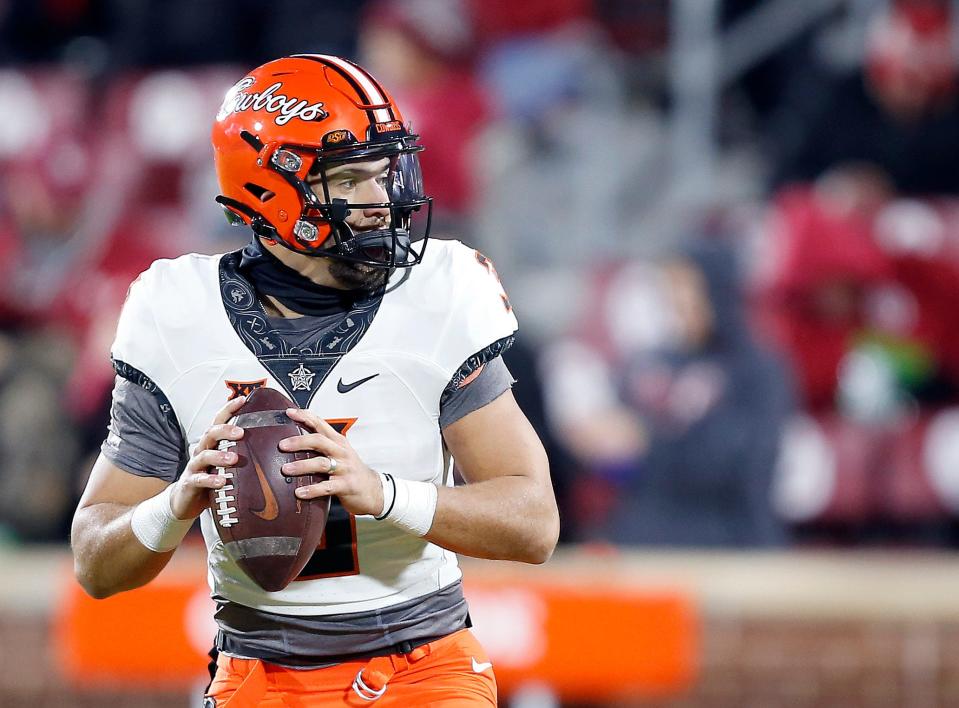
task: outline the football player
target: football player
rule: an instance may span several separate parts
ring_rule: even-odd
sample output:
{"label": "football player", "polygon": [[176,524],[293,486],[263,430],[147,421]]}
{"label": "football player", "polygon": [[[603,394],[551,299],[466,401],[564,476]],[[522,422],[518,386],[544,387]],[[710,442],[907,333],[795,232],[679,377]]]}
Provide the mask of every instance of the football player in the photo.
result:
{"label": "football player", "polygon": [[[496,686],[489,659],[472,634],[455,554],[538,563],[548,560],[557,541],[559,521],[543,447],[510,393],[512,379],[499,355],[511,344],[518,324],[491,261],[458,241],[428,241],[432,203],[423,190],[417,155],[422,148],[389,95],[370,73],[345,59],[323,55],[296,55],[267,63],[249,73],[229,91],[215,120],[212,137],[222,205],[232,223],[252,229],[253,239],[243,250],[212,257],[193,254],[154,263],[130,288],[111,353],[117,374],[109,432],[75,515],[71,534],[77,579],[98,599],[147,583],[160,572],[198,515],[207,546],[212,594],[217,604],[217,667],[206,705],[397,705],[495,706]],[[288,475],[330,473],[330,478],[301,490],[303,498],[333,497],[324,541],[298,579],[279,592],[264,592],[226,554],[207,508],[208,493],[224,483],[214,468],[236,464],[236,456],[217,442],[242,438],[243,431],[227,422],[259,385],[282,390],[303,409],[289,414],[310,433],[281,442],[281,448],[319,453],[283,468]],[[453,458],[467,484],[453,487]]]}

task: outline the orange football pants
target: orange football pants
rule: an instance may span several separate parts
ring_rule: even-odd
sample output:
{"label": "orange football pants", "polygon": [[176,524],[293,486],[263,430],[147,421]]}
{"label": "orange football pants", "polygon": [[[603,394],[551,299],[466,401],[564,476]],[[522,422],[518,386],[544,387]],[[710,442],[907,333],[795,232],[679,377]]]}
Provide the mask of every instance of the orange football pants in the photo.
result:
{"label": "orange football pants", "polygon": [[206,695],[215,699],[216,708],[314,708],[340,706],[375,706],[379,708],[408,708],[412,706],[432,706],[443,708],[495,707],[497,703],[496,681],[485,651],[471,632],[465,629],[419,647],[407,654],[395,654],[344,663],[326,668],[304,670],[287,668],[258,660],[233,658],[220,654],[217,663],[217,673]]}

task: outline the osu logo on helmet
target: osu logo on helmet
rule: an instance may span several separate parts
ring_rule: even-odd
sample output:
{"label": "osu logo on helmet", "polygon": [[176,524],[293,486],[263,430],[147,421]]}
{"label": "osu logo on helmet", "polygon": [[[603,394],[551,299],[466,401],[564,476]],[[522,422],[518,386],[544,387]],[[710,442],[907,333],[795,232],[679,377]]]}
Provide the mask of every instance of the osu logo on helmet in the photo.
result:
{"label": "osu logo on helmet", "polygon": [[[424,192],[417,153],[422,150],[391,97],[367,71],[347,60],[329,55],[303,54],[277,59],[254,69],[229,90],[216,117],[212,132],[215,165],[221,193],[216,199],[233,225],[249,225],[257,236],[277,242],[297,252],[389,268],[410,266],[420,262],[430,229],[432,201]],[[348,161],[390,160],[385,188],[389,202],[357,203],[318,197],[306,180],[320,180],[325,196],[329,194],[325,173],[327,168]],[[389,209],[390,222],[374,230],[354,232],[346,221],[352,210]]]}

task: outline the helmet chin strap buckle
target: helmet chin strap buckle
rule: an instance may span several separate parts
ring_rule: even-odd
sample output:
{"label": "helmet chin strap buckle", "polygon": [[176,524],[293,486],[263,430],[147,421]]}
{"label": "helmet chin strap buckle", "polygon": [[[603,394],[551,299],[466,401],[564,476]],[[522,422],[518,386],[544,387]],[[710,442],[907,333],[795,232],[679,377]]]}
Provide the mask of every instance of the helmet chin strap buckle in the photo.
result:
{"label": "helmet chin strap buckle", "polygon": [[312,243],[316,241],[318,237],[318,230],[315,224],[302,220],[298,220],[293,227],[293,231],[297,238],[303,242]]}

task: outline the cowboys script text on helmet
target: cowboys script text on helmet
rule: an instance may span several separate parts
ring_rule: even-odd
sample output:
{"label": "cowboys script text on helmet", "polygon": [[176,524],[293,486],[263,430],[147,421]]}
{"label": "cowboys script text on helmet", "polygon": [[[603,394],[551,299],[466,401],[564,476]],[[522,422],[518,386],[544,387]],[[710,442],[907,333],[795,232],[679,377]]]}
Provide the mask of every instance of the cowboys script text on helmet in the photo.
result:
{"label": "cowboys script text on helmet", "polygon": [[283,82],[276,82],[261,92],[246,93],[245,90],[254,84],[255,78],[246,77],[235,85],[228,93],[216,117],[217,121],[222,120],[232,113],[239,113],[251,109],[255,111],[264,110],[269,113],[278,113],[274,120],[277,125],[283,126],[295,117],[305,121],[315,121],[325,119],[329,114],[323,109],[323,102],[310,103],[305,100],[277,93],[283,86]]}

